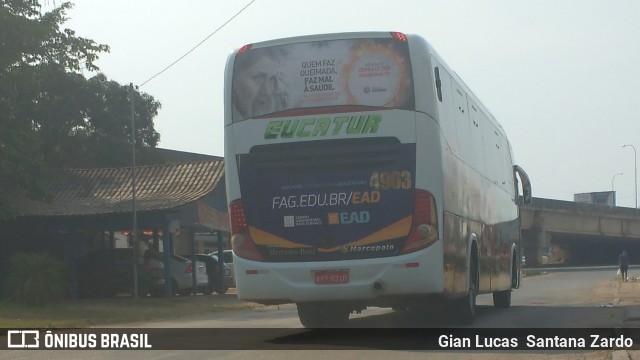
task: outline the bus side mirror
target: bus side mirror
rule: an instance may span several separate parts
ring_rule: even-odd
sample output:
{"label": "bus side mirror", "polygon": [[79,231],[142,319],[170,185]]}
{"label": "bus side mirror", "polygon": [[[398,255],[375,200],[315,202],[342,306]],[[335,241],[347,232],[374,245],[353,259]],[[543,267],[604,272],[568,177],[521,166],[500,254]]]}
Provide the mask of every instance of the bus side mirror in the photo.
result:
{"label": "bus side mirror", "polygon": [[513,165],[514,172],[520,179],[522,185],[523,195],[523,203],[528,204],[532,202],[532,191],[531,182],[528,176],[524,170],[519,165]]}

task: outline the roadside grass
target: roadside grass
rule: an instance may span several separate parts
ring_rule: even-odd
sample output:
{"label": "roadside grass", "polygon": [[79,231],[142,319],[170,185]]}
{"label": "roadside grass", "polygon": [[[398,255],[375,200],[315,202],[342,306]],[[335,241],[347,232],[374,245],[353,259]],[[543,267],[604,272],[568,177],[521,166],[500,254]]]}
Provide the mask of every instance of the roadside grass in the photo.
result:
{"label": "roadside grass", "polygon": [[200,316],[228,310],[258,308],[262,305],[235,300],[235,295],[213,295],[211,296],[196,296],[165,298],[148,298],[134,299],[130,297],[122,297],[110,299],[92,300],[68,300],[40,307],[34,307],[8,302],[0,302],[0,328],[79,328],[113,324],[161,320]]}

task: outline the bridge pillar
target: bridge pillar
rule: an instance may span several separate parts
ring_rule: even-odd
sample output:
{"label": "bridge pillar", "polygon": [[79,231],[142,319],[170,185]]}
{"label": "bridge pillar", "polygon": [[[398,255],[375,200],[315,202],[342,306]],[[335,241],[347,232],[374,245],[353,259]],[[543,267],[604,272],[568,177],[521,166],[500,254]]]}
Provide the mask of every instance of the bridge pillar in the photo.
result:
{"label": "bridge pillar", "polygon": [[549,250],[551,245],[551,234],[547,232],[544,228],[533,228],[529,229],[522,229],[522,239],[523,255],[526,257],[526,266],[537,266],[545,264],[548,259]]}
{"label": "bridge pillar", "polygon": [[547,263],[549,254],[549,250],[551,246],[552,235],[543,228],[538,237],[538,245],[536,249],[537,251],[536,253],[537,265],[543,265]]}

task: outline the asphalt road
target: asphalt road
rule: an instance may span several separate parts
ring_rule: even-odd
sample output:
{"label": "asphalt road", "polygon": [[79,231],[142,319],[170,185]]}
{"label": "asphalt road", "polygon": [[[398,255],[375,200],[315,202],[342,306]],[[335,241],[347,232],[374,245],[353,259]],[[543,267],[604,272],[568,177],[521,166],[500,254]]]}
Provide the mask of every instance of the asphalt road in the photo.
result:
{"label": "asphalt road", "polygon": [[[150,359],[164,358],[171,359],[261,359],[304,358],[308,360],[365,358],[424,359],[508,359],[600,359],[635,353],[622,352],[583,350],[567,351],[535,350],[516,351],[498,350],[425,351],[416,346],[420,337],[435,329],[443,334],[452,331],[485,331],[476,328],[512,328],[514,332],[548,328],[622,328],[629,309],[615,304],[614,272],[608,269],[587,271],[556,272],[524,279],[523,286],[513,293],[512,307],[508,309],[493,309],[491,296],[483,295],[478,298],[478,315],[473,327],[458,327],[447,323],[446,319],[419,318],[408,313],[373,308],[351,318],[348,329],[332,333],[301,328],[294,306],[288,305],[260,310],[246,310],[217,313],[210,318],[130,324],[126,327],[155,328],[195,328],[203,334],[212,334],[208,341],[226,345],[219,350],[203,350],[181,351],[177,350],[117,351],[0,351],[0,359],[110,359],[117,358]],[[379,328],[370,333],[368,328]],[[177,340],[168,338],[167,342]]]}
{"label": "asphalt road", "polygon": [[[553,272],[542,275],[524,278],[522,287],[512,293],[512,306],[508,309],[494,309],[491,295],[479,295],[478,300],[478,311],[477,318],[473,325],[462,327],[485,328],[558,328],[575,327],[580,328],[617,327],[621,326],[625,313],[625,309],[613,306],[614,298],[614,271],[606,269]],[[298,319],[295,305],[289,304],[258,310],[243,310],[218,313],[215,317],[128,324],[127,327],[156,328],[303,328]],[[411,314],[395,312],[388,309],[370,308],[359,314],[352,314],[349,327],[356,328],[386,328],[461,327],[449,322],[446,317],[434,318],[419,318]]]}

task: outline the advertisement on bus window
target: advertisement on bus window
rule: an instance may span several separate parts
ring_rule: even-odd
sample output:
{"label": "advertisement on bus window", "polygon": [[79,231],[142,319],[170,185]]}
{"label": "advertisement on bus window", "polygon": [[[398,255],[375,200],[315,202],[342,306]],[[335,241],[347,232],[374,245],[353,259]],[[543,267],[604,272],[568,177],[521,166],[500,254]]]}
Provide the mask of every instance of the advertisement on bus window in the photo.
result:
{"label": "advertisement on bus window", "polygon": [[238,53],[235,59],[232,83],[233,122],[267,115],[289,109],[345,105],[368,106],[401,109],[411,109],[415,108],[411,68],[407,43],[390,39],[356,39],[308,42],[252,49]]}
{"label": "advertisement on bus window", "polygon": [[251,153],[239,156],[240,185],[242,189],[245,215],[255,244],[267,261],[317,261],[371,258],[398,255],[411,229],[415,186],[415,144],[402,144],[390,138],[346,139],[259,146],[254,148]]}

